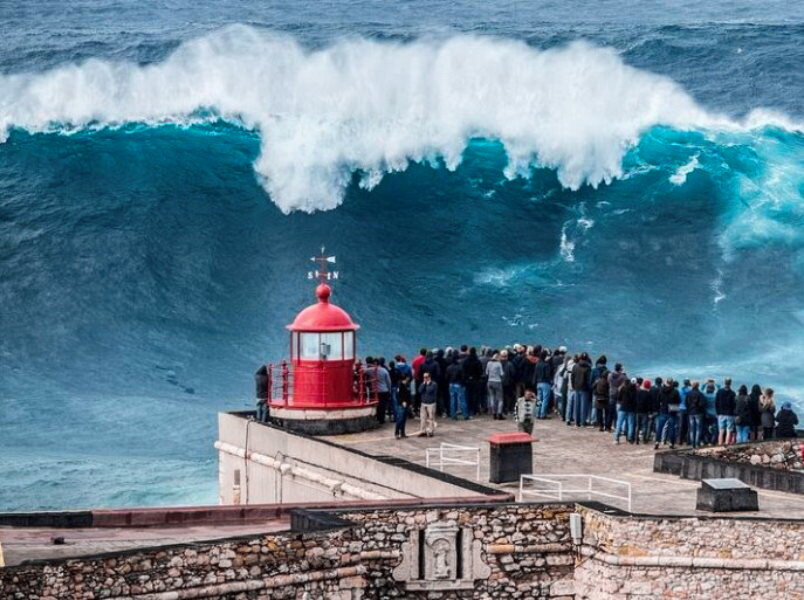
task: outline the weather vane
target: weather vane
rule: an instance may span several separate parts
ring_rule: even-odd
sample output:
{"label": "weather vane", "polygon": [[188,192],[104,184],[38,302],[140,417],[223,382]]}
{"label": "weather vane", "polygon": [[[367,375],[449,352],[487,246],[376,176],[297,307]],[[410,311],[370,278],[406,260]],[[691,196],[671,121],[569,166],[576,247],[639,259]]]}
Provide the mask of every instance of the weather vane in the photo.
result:
{"label": "weather vane", "polygon": [[337,270],[329,271],[328,264],[336,264],[336,256],[327,256],[325,252],[325,247],[321,246],[321,255],[312,257],[310,260],[318,265],[317,269],[313,271],[308,271],[307,276],[308,280],[312,280],[318,278],[320,283],[324,283],[331,280],[337,280],[339,274]]}

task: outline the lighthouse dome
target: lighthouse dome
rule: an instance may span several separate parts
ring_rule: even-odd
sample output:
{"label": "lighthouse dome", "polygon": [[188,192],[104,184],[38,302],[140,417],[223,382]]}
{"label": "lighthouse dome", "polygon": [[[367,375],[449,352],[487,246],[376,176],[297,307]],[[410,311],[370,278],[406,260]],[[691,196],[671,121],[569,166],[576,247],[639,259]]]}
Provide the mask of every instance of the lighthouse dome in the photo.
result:
{"label": "lighthouse dome", "polygon": [[300,312],[288,329],[292,331],[353,331],[359,328],[352,320],[346,311],[330,303],[331,288],[327,285],[322,283],[316,289],[317,303],[307,307]]}

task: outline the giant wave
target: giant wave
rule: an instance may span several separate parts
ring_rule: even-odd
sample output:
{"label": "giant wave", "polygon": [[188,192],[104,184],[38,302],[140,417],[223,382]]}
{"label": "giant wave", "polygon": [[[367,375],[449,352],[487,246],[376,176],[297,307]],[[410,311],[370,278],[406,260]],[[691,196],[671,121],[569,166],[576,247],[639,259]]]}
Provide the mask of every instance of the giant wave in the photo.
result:
{"label": "giant wave", "polygon": [[70,131],[135,123],[187,125],[218,118],[258,131],[263,142],[254,166],[267,192],[283,212],[326,210],[339,205],[355,171],[360,174],[361,185],[370,190],[389,172],[404,170],[410,162],[442,162],[450,169],[456,168],[471,137],[500,140],[507,152],[506,178],[528,174],[534,165],[556,169],[560,183],[573,191],[585,183],[595,186],[623,175],[622,157],[652,126],[663,125],[682,130],[748,131],[770,125],[800,131],[802,126],[775,112],[757,108],[740,121],[704,110],[673,80],[628,66],[614,50],[579,41],[556,49],[537,50],[519,41],[462,35],[403,43],[381,42],[358,38],[344,39],[320,50],[307,50],[291,37],[244,25],[234,25],[183,44],[162,62],[148,65],[94,59],[44,72],[0,76],[0,140],[16,127],[32,132]]}

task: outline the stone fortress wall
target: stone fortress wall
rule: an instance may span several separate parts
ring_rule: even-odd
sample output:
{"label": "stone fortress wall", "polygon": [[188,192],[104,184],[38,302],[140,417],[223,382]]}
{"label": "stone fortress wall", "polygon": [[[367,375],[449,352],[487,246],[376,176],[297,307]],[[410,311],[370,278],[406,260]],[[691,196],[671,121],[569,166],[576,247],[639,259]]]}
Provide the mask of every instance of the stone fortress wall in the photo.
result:
{"label": "stone fortress wall", "polygon": [[804,598],[804,527],[801,522],[744,518],[655,517],[631,515],[590,503],[458,504],[451,505],[411,506],[296,512],[289,532],[22,565],[0,570],[0,597],[24,600],[50,598],[133,598],[144,600],[292,598],[296,599],[473,598],[629,600],[663,598]]}

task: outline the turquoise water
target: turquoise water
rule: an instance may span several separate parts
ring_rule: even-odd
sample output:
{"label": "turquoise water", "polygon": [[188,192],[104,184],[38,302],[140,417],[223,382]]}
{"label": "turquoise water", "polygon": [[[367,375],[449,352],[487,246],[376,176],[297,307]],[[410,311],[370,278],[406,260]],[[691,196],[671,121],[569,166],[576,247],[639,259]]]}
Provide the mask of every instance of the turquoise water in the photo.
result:
{"label": "turquoise water", "polygon": [[276,361],[286,352],[285,324],[312,298],[307,259],[324,243],[339,258],[341,277],[333,297],[361,324],[360,353],[411,353],[422,345],[531,341],[608,354],[642,375],[733,376],[737,382],[769,384],[804,410],[800,354],[804,343],[802,294],[804,161],[801,9],[787,3],[712,3],[665,10],[659,3],[552,3],[406,2],[391,11],[381,2],[262,4],[84,2],[0,6],[1,21],[11,25],[0,43],[0,443],[3,454],[0,509],[22,509],[216,502],[215,412],[251,406],[252,374],[261,361]]}

